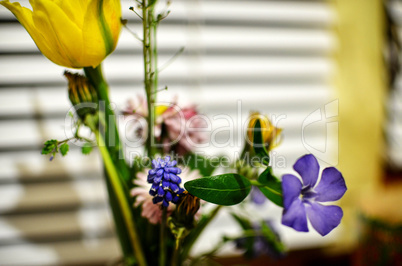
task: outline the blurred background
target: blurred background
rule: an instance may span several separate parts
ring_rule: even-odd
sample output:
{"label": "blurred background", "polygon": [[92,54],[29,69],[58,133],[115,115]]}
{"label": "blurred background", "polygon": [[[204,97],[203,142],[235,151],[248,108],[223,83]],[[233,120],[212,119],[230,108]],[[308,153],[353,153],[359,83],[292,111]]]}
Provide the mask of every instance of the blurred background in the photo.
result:
{"label": "blurred background", "polygon": [[[160,86],[168,85],[168,90],[157,95],[161,101],[176,101],[183,105],[196,103],[200,112],[209,116],[214,129],[231,126],[224,117],[233,117],[234,137],[238,141],[231,142],[231,131],[217,131],[213,137],[217,144],[198,151],[210,155],[225,154],[233,158],[240,154],[244,139],[241,134],[250,111],[259,111],[274,118],[277,126],[284,129],[282,144],[272,153],[274,172],[279,175],[290,171],[297,158],[306,153],[314,153],[323,167],[330,165],[338,167],[345,177],[348,191],[340,203],[345,214],[340,226],[323,239],[316,232],[300,233],[280,225],[281,209],[267,203],[261,206],[249,205],[255,215],[272,220],[290,250],[287,258],[275,261],[264,257],[250,263],[257,265],[271,263],[275,265],[399,265],[402,259],[402,83],[399,64],[402,27],[402,1],[324,0],[277,1],[263,0],[173,0],[169,7],[171,14],[162,23],[159,30],[159,59],[161,66],[183,47],[185,51],[160,74]],[[68,99],[64,68],[56,66],[41,55],[29,35],[8,10],[0,6],[0,265],[92,265],[103,264],[119,259],[119,250],[107,204],[99,156],[96,151],[87,156],[82,155],[79,148],[71,145],[67,157],[56,157],[52,162],[40,153],[44,141],[51,139],[65,139],[69,125],[68,112],[71,106]],[[111,97],[118,111],[127,107],[127,100],[143,95],[142,84],[143,73],[141,44],[128,30],[123,29],[116,51],[104,61],[104,73],[111,86]],[[240,230],[223,212],[210,227],[197,244],[196,251],[207,251],[212,242],[219,240],[220,234],[234,234]],[[141,35],[140,19],[128,9],[136,2],[122,0],[123,17],[131,31]],[[227,247],[218,262],[229,265],[243,263],[233,248]],[[128,159],[136,149],[126,148]],[[29,1],[18,1],[26,7]]]}

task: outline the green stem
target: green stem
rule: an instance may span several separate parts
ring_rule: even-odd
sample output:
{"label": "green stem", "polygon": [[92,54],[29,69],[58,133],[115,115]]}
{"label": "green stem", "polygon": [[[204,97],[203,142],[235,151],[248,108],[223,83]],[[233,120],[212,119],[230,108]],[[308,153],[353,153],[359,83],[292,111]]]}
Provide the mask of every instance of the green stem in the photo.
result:
{"label": "green stem", "polygon": [[91,121],[86,121],[86,125],[88,125],[95,134],[98,142],[99,149],[103,159],[106,171],[106,180],[109,196],[109,200],[111,205],[116,228],[125,258],[133,253],[139,265],[146,265],[146,262],[133,216],[130,201],[129,188],[131,185],[131,180],[129,168],[125,161],[122,146],[117,128],[116,120],[114,112],[110,107],[109,92],[109,88],[103,76],[100,64],[97,68],[87,67],[83,69],[92,86],[96,89],[99,101],[99,119],[97,122]]}
{"label": "green stem", "polygon": [[249,180],[252,185],[255,186],[260,187],[264,187],[266,186],[262,184],[256,180]]}
{"label": "green stem", "polygon": [[133,245],[135,258],[138,262],[139,265],[146,265],[146,261],[142,249],[141,244],[138,238],[138,235],[135,231],[136,226],[132,214],[130,206],[127,201],[125,193],[122,187],[119,179],[119,175],[117,171],[107,148],[106,147],[105,142],[101,134],[95,128],[94,132],[98,143],[99,149],[103,159],[103,161],[115,194],[117,198],[117,201],[122,212],[126,226],[131,242]]}
{"label": "green stem", "polygon": [[167,217],[167,208],[163,207],[162,218],[162,220],[160,226],[160,248],[159,265],[161,266],[165,266],[166,262],[166,255],[165,236]]}
{"label": "green stem", "polygon": [[101,129],[102,134],[104,135],[105,143],[109,151],[113,161],[118,168],[121,174],[124,181],[128,184],[131,182],[130,175],[130,171],[128,166],[125,161],[122,147],[116,122],[116,118],[114,113],[110,106],[109,93],[109,89],[108,85],[105,80],[102,73],[102,69],[101,64],[95,68],[89,67],[83,68],[86,76],[97,91],[98,97],[101,103],[99,107],[101,107],[104,115],[103,120],[104,124],[104,128]]}
{"label": "green stem", "polygon": [[175,246],[171,261],[172,261],[171,264],[173,266],[180,265],[182,264],[178,264],[179,254],[181,243],[183,241],[179,240],[176,240],[176,244],[177,243]]}
{"label": "green stem", "polygon": [[152,39],[152,26],[154,18],[154,11],[153,6],[148,7],[148,1],[144,0],[142,9],[143,13],[143,49],[144,71],[144,82],[146,95],[147,99],[148,117],[148,137],[146,141],[146,149],[149,157],[152,157],[154,154],[154,150],[152,146],[154,142],[154,112],[153,108],[155,101],[156,96],[154,92],[154,80],[155,66],[154,51]]}
{"label": "green stem", "polygon": [[208,217],[204,218],[202,218],[198,224],[187,237],[185,241],[181,255],[182,260],[186,258],[189,254],[191,250],[192,247],[196,241],[203,231],[207,226],[215,217],[219,211],[219,210],[223,207],[219,205],[212,210]]}
{"label": "green stem", "polygon": [[158,22],[154,20],[153,13],[153,9],[152,11],[152,15],[153,19],[151,28],[152,34],[151,41],[152,45],[153,59],[153,93],[155,96],[156,99],[156,94],[158,90],[158,58],[157,39],[157,32]]}

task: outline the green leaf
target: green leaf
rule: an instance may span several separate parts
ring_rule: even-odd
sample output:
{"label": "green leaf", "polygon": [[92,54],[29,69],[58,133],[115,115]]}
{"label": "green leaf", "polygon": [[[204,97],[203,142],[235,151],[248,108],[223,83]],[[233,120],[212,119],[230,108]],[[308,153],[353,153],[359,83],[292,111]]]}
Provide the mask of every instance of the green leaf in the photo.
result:
{"label": "green leaf", "polygon": [[281,207],[283,207],[283,199],[282,194],[278,194],[278,192],[268,187],[258,187],[263,194],[272,202]]}
{"label": "green leaf", "polygon": [[261,159],[261,163],[268,165],[269,163],[269,154],[266,148],[265,149],[265,144],[262,135],[261,123],[259,119],[257,119],[256,123],[253,129],[253,148],[256,156],[257,156]]}
{"label": "green leaf", "polygon": [[257,180],[258,180],[259,183],[269,186],[281,191],[281,182],[277,177],[273,175],[271,167],[267,167],[260,175]]}
{"label": "green leaf", "polygon": [[200,198],[204,200],[215,204],[228,206],[237,204],[244,200],[249,193],[251,188],[251,184],[249,180],[242,176],[237,174],[223,174],[221,175],[206,177],[187,182],[183,185],[189,193]]}
{"label": "green leaf", "polygon": [[63,155],[61,156],[65,156],[69,150],[69,145],[66,143],[63,144],[59,147],[60,151],[60,153]]}
{"label": "green leaf", "polygon": [[252,230],[253,228],[251,221],[250,221],[245,218],[238,215],[234,213],[231,213],[231,215],[238,223],[244,231],[245,230]]}
{"label": "green leaf", "polygon": [[258,182],[264,185],[264,187],[259,187],[260,191],[271,201],[281,207],[283,207],[282,185],[280,180],[272,174],[272,169],[271,167],[267,167],[265,171],[258,177]]}
{"label": "green leaf", "polygon": [[258,182],[265,186],[259,187],[260,191],[271,201],[281,207],[283,207],[282,185],[280,180],[272,174],[272,169],[271,167],[267,167],[265,171],[258,177]]}
{"label": "green leaf", "polygon": [[[244,256],[247,258],[251,258],[253,255],[254,251],[253,246],[254,248],[255,240],[254,242],[255,237],[253,236],[245,236],[247,237],[242,236],[244,243],[242,248],[246,250],[245,251]],[[250,231],[254,231],[253,227],[252,222],[243,217],[241,217],[233,213],[231,213],[232,216],[238,223],[240,225],[244,232]]]}
{"label": "green leaf", "polygon": [[49,140],[44,143],[44,146],[42,150],[41,154],[48,154],[52,153],[57,152],[57,149],[58,141],[54,139],[50,140]]}
{"label": "green leaf", "polygon": [[284,245],[281,241],[278,234],[276,234],[274,230],[264,221],[261,221],[261,230],[262,234],[266,240],[270,243],[272,248],[274,249],[276,253],[282,254],[284,253],[286,249]]}
{"label": "green leaf", "polygon": [[82,154],[87,155],[91,153],[89,152],[91,152],[93,148],[91,144],[92,143],[85,143],[82,147],[81,149],[82,153]]}

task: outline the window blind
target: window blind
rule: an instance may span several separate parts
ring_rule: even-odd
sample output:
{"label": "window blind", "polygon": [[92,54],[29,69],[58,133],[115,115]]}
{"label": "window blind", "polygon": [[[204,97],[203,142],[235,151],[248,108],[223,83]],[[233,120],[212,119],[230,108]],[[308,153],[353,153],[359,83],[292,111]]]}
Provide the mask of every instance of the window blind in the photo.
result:
{"label": "window blind", "polygon": [[[276,158],[284,158],[285,165],[273,165],[275,170],[279,174],[290,170],[297,157],[310,152],[309,147],[319,151],[327,143],[326,126],[319,122],[314,129],[305,127],[305,120],[325,108],[334,98],[331,82],[335,69],[332,57],[338,46],[335,33],[336,15],[331,3],[326,1],[250,1],[174,0],[170,5],[171,14],[161,24],[158,37],[160,66],[164,64],[183,46],[185,51],[160,73],[160,85],[168,85],[168,90],[157,95],[161,101],[171,101],[176,94],[179,104],[196,103],[201,113],[211,117],[213,131],[228,125],[216,115],[226,115],[234,119],[234,132],[239,132],[251,110],[276,116],[279,120],[277,126],[284,128],[282,145],[275,151]],[[119,249],[108,210],[100,160],[96,151],[88,156],[81,155],[80,150],[72,145],[66,158],[57,157],[51,162],[40,153],[44,140],[65,138],[65,118],[70,107],[67,95],[66,82],[62,75],[64,68],[55,65],[42,56],[25,30],[4,7],[0,7],[0,244],[0,265],[92,264],[108,262],[119,258]],[[111,98],[118,108],[123,109],[127,100],[142,93],[142,67],[140,43],[124,28],[116,51],[105,60],[103,69],[111,87]],[[197,244],[197,251],[207,250],[210,241],[218,240],[217,230],[231,234],[238,230],[222,212]],[[300,235],[287,228],[280,228],[285,241],[293,248],[298,248],[307,242],[311,245],[320,245],[333,241],[334,235],[323,239],[314,234]],[[214,135],[221,147],[209,147],[199,151],[211,154],[226,154],[230,156],[241,150],[244,140],[224,146],[230,136],[229,131]],[[128,9],[135,1],[122,1],[123,18],[128,19],[127,27],[141,36],[140,20]],[[280,210],[268,203],[258,213],[266,213],[279,224]],[[23,5],[28,6],[28,1],[20,1]]]}
{"label": "window blind", "polygon": [[393,82],[390,86],[387,104],[388,120],[385,128],[387,143],[387,149],[386,158],[392,172],[400,173],[402,170],[402,127],[401,122],[402,112],[402,108],[401,104],[402,100],[402,81],[400,71],[400,47],[402,32],[402,22],[401,18],[402,10],[402,3],[399,1],[388,1],[386,7],[389,14],[388,28],[389,32],[389,43],[387,60],[388,60],[390,70],[394,76]]}

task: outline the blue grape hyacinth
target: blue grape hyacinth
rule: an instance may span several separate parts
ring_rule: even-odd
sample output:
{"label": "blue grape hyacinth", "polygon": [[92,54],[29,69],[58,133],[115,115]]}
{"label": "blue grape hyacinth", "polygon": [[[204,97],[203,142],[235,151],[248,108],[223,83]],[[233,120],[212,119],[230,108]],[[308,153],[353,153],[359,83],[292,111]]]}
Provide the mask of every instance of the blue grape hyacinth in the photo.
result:
{"label": "blue grape hyacinth", "polygon": [[301,180],[297,177],[291,174],[283,175],[282,182],[284,210],[282,218],[282,224],[293,228],[298,231],[308,232],[307,216],[316,231],[323,236],[327,234],[340,224],[343,215],[343,211],[340,207],[333,205],[324,205],[320,203],[339,200],[343,196],[347,189],[343,176],[336,168],[332,167],[325,168],[322,172],[321,178],[318,183],[319,171],[319,165],[317,160],[312,154],[308,154],[297,160],[293,167],[296,172],[301,176]]}
{"label": "blue grape hyacinth", "polygon": [[174,160],[170,161],[171,160],[170,156],[167,156],[163,159],[159,158],[152,160],[152,169],[148,173],[147,182],[152,184],[150,189],[149,194],[154,197],[152,202],[155,204],[162,202],[162,206],[168,207],[170,202],[172,202],[176,204],[179,200],[179,195],[183,193],[184,189],[180,187],[181,178],[177,175],[181,173],[181,169],[175,166],[178,162]]}

